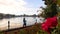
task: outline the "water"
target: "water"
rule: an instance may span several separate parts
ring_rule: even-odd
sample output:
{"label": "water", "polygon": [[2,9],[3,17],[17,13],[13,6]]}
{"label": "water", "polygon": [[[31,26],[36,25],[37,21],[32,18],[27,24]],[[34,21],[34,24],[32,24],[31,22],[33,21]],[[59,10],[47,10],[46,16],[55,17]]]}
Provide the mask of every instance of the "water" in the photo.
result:
{"label": "water", "polygon": [[[8,29],[8,21],[10,21],[10,29],[14,28],[23,27],[23,17],[19,17],[15,18],[5,19],[0,20],[0,30],[4,30]],[[25,17],[27,26],[29,26],[35,24],[37,18],[37,22],[40,23],[41,21],[38,17],[34,18],[35,17]]]}

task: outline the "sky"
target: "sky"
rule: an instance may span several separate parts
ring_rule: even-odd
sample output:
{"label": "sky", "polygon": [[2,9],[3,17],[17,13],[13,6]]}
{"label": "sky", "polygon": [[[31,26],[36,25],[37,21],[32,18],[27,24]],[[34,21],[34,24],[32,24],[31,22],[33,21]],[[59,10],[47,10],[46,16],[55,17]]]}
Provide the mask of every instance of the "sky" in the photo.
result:
{"label": "sky", "polygon": [[9,14],[21,15],[26,14],[30,15],[37,14],[39,13],[36,11],[40,9],[38,8],[42,6],[45,7],[44,2],[41,0],[0,0],[0,13]]}

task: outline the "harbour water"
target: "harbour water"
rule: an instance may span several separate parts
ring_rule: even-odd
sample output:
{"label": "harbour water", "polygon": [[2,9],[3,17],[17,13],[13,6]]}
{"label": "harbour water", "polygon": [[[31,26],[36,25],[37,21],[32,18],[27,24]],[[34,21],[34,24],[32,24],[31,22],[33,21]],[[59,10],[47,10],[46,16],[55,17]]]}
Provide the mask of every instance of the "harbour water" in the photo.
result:
{"label": "harbour water", "polygon": [[[14,17],[16,18],[5,19],[1,19],[0,22],[0,30],[4,30],[8,29],[8,21],[10,21],[10,29],[15,28],[23,27],[23,17]],[[40,20],[44,18],[39,19],[38,17],[34,18],[36,17],[25,17],[27,26],[29,26],[35,24],[37,18],[37,23],[41,23],[42,21],[43,20]]]}

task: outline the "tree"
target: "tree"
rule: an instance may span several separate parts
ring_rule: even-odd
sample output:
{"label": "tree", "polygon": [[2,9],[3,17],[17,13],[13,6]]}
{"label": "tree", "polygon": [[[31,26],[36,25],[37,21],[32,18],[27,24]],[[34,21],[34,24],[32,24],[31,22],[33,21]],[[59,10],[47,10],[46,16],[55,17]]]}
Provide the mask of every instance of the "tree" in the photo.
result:
{"label": "tree", "polygon": [[0,19],[2,19],[4,15],[3,13],[0,13]]}
{"label": "tree", "polygon": [[[45,11],[43,12],[46,18],[57,14],[57,1],[55,0],[42,0],[45,1],[45,5],[47,5],[47,7],[45,8],[41,8]],[[48,14],[49,13],[51,14]]]}

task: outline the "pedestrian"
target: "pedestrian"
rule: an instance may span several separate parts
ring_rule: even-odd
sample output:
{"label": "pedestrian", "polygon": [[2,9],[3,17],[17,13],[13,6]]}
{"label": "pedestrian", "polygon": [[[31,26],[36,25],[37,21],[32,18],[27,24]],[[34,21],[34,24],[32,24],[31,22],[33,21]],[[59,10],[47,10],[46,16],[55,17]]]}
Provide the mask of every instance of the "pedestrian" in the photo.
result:
{"label": "pedestrian", "polygon": [[8,21],[8,31],[10,27],[10,21]]}
{"label": "pedestrian", "polygon": [[37,18],[35,18],[35,24],[37,24]]}
{"label": "pedestrian", "polygon": [[23,21],[23,27],[26,27],[26,20],[24,16]]}

